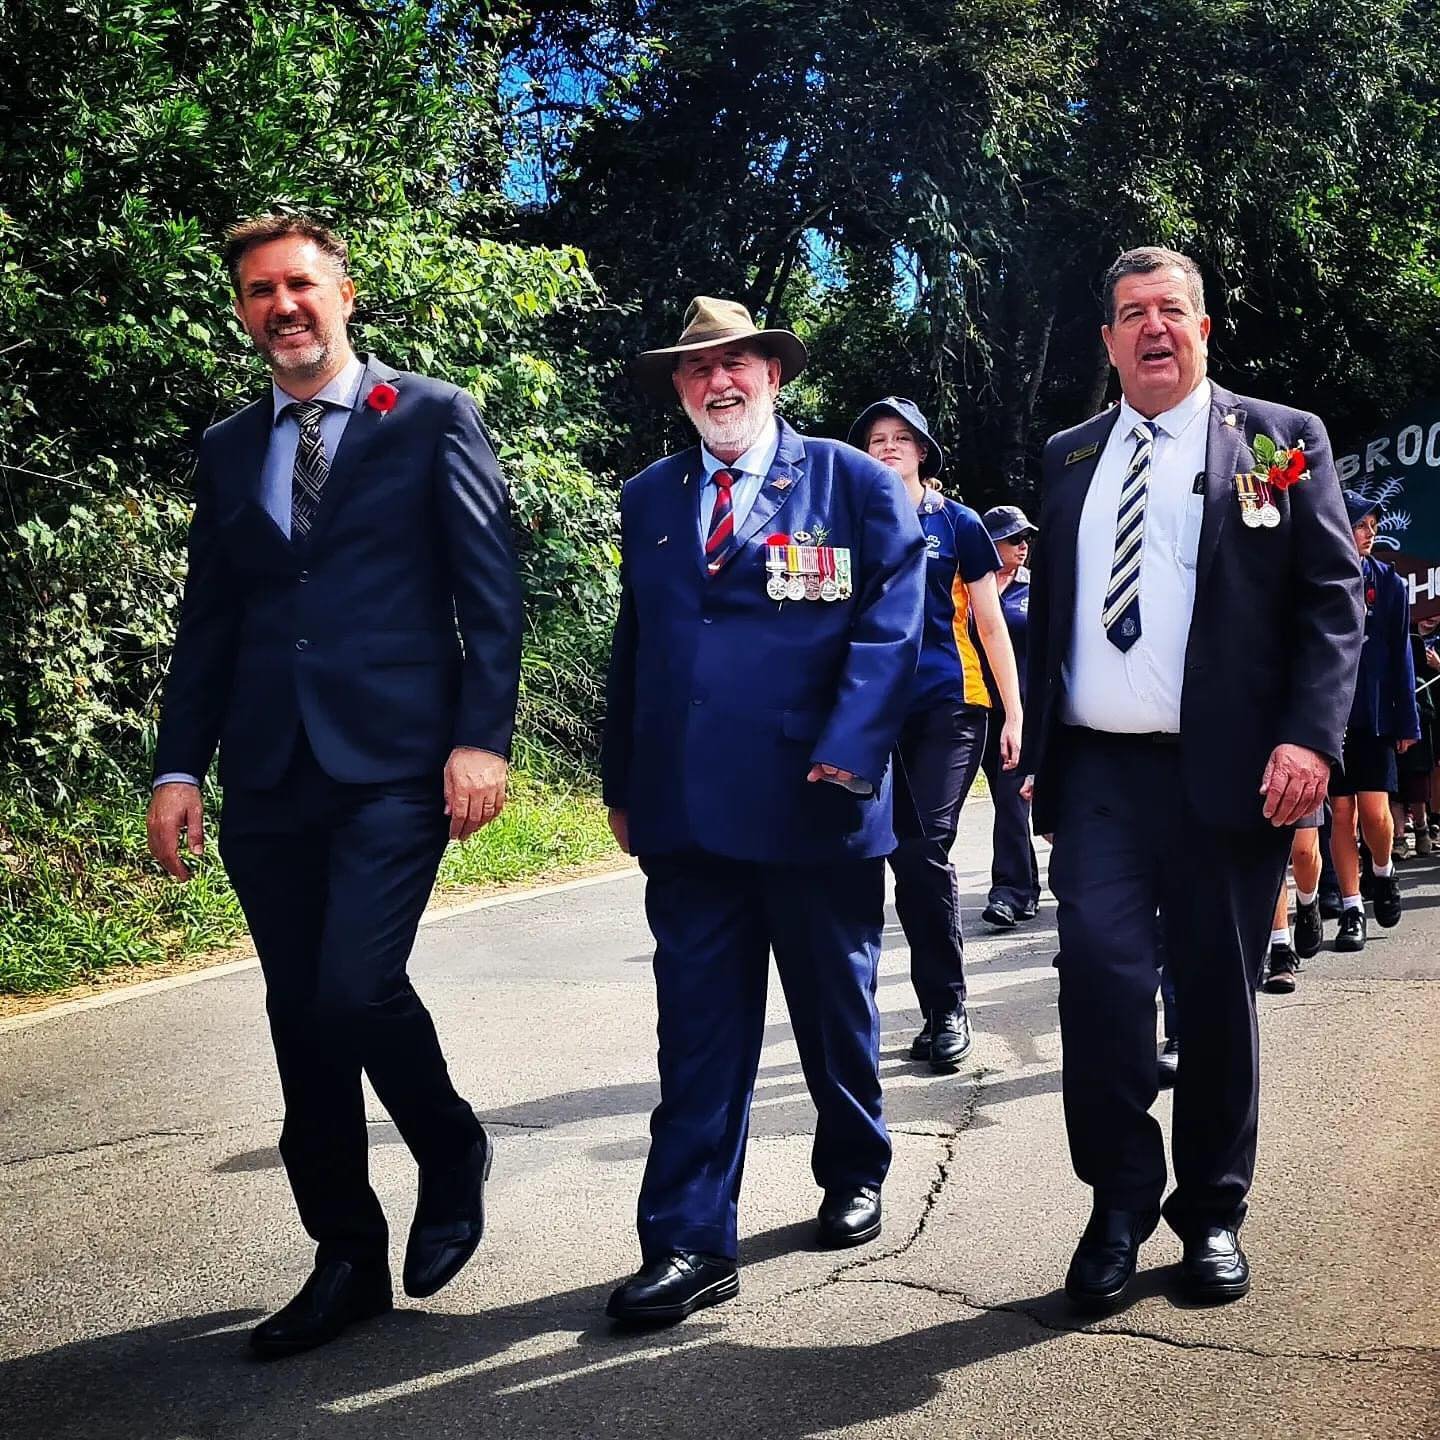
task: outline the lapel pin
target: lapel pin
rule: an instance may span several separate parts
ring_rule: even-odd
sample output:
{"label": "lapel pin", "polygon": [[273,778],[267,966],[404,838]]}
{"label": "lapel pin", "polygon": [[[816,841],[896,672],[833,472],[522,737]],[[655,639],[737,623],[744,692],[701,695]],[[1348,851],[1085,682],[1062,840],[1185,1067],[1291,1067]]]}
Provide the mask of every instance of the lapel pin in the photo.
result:
{"label": "lapel pin", "polygon": [[1226,413],[1224,417],[1224,424],[1230,427],[1234,427],[1236,423],[1236,419],[1234,413]]}
{"label": "lapel pin", "polygon": [[792,482],[791,476],[780,476],[773,481],[773,488],[782,491],[789,488]]}
{"label": "lapel pin", "polygon": [[1099,443],[1092,443],[1071,452],[1067,455],[1064,464],[1069,465],[1087,459],[1097,454],[1099,449]]}
{"label": "lapel pin", "polygon": [[657,547],[668,542],[668,534],[660,536],[657,542]]}

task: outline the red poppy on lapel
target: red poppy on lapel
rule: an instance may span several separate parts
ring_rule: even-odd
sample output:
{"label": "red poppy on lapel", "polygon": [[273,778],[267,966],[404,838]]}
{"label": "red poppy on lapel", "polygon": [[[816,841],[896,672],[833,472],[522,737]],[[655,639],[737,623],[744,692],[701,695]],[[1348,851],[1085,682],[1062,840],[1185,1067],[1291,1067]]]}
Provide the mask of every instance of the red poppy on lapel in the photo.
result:
{"label": "red poppy on lapel", "polygon": [[792,542],[790,536],[783,532],[778,532],[769,536],[764,543],[769,546],[789,546]]}
{"label": "red poppy on lapel", "polygon": [[398,392],[396,388],[386,382],[380,382],[373,387],[365,399],[368,407],[382,415],[388,414],[395,406],[398,400]]}

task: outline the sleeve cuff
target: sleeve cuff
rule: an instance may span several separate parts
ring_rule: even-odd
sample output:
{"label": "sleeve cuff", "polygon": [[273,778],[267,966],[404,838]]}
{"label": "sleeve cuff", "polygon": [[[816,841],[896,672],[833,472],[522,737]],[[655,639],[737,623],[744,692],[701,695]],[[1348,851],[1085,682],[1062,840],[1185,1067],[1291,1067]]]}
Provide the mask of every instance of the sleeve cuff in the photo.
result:
{"label": "sleeve cuff", "polygon": [[201,789],[201,781],[192,775],[182,772],[166,772],[156,777],[152,783],[152,790],[162,785],[172,783],[186,783]]}

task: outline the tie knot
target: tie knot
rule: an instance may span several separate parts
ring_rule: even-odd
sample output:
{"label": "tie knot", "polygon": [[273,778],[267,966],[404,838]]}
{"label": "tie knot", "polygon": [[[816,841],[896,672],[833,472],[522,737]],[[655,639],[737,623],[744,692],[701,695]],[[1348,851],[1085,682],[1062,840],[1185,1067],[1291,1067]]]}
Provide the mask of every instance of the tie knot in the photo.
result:
{"label": "tie knot", "polygon": [[1158,428],[1154,421],[1145,420],[1136,424],[1132,432],[1133,439],[1145,443],[1154,443]]}
{"label": "tie knot", "polygon": [[315,400],[292,402],[289,408],[293,411],[300,426],[307,428],[317,424],[324,412],[325,407],[322,401]]}
{"label": "tie knot", "polygon": [[727,491],[733,486],[736,477],[733,473],[724,469],[715,471],[711,479],[719,489]]}

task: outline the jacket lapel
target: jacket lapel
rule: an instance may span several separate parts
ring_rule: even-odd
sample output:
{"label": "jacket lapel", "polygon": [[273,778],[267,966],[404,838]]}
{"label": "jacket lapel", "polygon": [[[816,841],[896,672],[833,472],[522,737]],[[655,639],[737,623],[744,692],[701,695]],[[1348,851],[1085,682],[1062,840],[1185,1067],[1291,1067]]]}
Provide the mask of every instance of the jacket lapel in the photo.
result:
{"label": "jacket lapel", "polygon": [[1067,655],[1074,605],[1079,528],[1088,491],[1120,412],[1118,404],[1095,417],[1077,432],[1059,475],[1052,482],[1042,515],[1042,543],[1050,554],[1052,595],[1049,611],[1063,626],[1062,641],[1056,653]]}
{"label": "jacket lapel", "polygon": [[225,484],[232,492],[242,496],[259,513],[261,528],[258,533],[268,535],[289,554],[291,541],[264,506],[261,493],[264,464],[274,429],[274,396],[267,386],[267,393],[241,413],[236,422],[236,433],[229,437],[218,461],[226,470]]}
{"label": "jacket lapel", "polygon": [[1236,475],[1250,469],[1254,462],[1245,439],[1246,411],[1233,393],[1216,386],[1212,383],[1212,396],[1207,437],[1204,510],[1197,556],[1196,588],[1197,594],[1203,589],[1223,532],[1237,506],[1234,483]]}
{"label": "jacket lapel", "polygon": [[779,443],[775,458],[763,484],[743,523],[735,533],[730,544],[717,559],[715,574],[719,573],[741,549],[763,530],[769,529],[774,516],[789,500],[803,480],[804,443],[800,436],[782,419],[778,419]]}
{"label": "jacket lapel", "polygon": [[376,383],[398,380],[400,373],[371,356],[368,360],[355,399],[351,415],[335,455],[331,460],[319,507],[309,533],[307,544],[313,546],[318,542],[342,500],[354,471],[383,424],[395,422],[386,415],[365,403]]}

